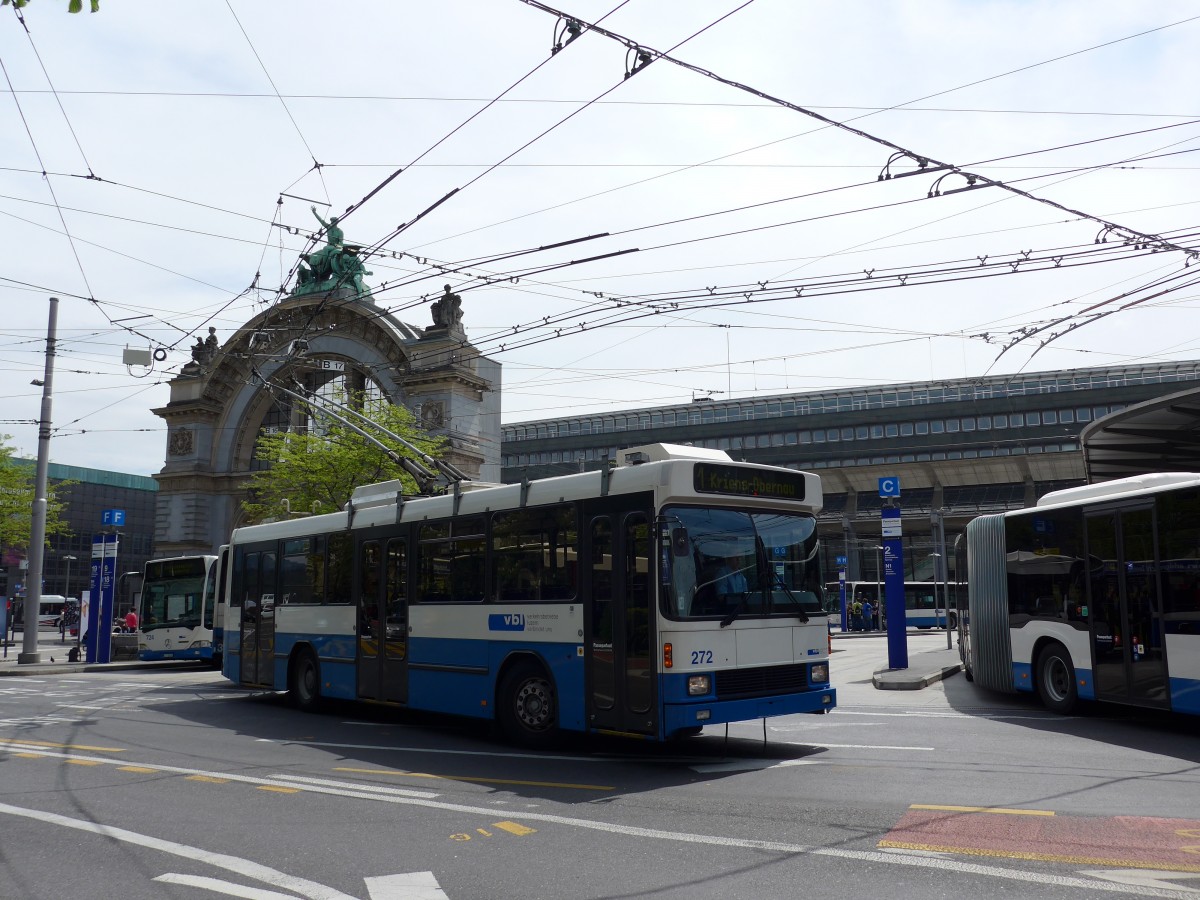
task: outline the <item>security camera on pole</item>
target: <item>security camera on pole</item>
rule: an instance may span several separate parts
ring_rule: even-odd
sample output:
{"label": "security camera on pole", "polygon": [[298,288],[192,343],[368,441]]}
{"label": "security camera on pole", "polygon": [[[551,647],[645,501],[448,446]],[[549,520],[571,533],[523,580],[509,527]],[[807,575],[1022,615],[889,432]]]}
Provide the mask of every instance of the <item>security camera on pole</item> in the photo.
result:
{"label": "security camera on pole", "polygon": [[908,658],[906,636],[906,615],[904,593],[904,572],[900,504],[900,482],[898,477],[879,478],[879,496],[885,500],[881,510],[883,572],[886,600],[889,669],[908,669]]}

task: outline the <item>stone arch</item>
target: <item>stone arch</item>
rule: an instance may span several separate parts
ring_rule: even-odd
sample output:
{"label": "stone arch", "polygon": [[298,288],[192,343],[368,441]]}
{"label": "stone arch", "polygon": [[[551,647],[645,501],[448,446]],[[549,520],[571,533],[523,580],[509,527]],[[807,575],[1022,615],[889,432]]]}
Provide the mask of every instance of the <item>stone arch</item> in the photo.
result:
{"label": "stone arch", "polygon": [[[474,423],[474,428],[442,428],[451,445],[449,459],[474,478],[499,479],[499,365],[478,353],[461,335],[449,336],[444,330],[412,328],[369,301],[334,295],[311,295],[287,299],[255,315],[209,357],[194,358],[171,383],[171,402],[154,412],[168,422],[167,453],[163,469],[155,476],[159,484],[155,534],[156,556],[208,551],[226,541],[231,530],[241,524],[240,503],[251,468],[257,434],[276,400],[263,385],[328,366],[339,375],[373,382],[391,402],[405,404],[418,416],[421,402],[455,405],[462,411],[458,421]],[[423,364],[414,373],[411,361],[418,352]]]}

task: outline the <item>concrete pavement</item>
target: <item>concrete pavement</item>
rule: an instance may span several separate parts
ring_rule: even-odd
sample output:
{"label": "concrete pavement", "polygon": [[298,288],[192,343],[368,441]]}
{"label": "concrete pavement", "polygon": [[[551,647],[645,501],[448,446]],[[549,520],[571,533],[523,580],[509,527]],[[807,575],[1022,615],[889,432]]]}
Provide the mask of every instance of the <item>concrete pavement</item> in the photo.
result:
{"label": "concrete pavement", "polygon": [[[946,649],[943,633],[909,629],[908,635],[908,667],[904,669],[878,668],[873,671],[872,682],[875,688],[881,690],[919,690],[953,675],[962,670],[957,645],[957,634],[952,633],[953,649]],[[841,642],[871,641],[879,647],[879,657],[886,659],[886,632],[844,632],[836,631],[831,633],[835,655]]]}

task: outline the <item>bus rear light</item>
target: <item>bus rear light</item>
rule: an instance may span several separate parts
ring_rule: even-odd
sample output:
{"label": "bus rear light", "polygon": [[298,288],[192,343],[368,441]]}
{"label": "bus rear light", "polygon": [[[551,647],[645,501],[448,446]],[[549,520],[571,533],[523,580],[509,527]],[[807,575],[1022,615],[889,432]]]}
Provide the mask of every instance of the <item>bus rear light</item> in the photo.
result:
{"label": "bus rear light", "polygon": [[828,663],[819,663],[811,665],[810,672],[810,676],[812,683],[827,683],[829,679]]}
{"label": "bus rear light", "polygon": [[711,676],[706,674],[689,676],[687,686],[687,691],[689,696],[700,696],[710,693],[711,689]]}
{"label": "bus rear light", "polygon": [[663,660],[664,668],[673,668],[673,645],[669,642],[663,644]]}

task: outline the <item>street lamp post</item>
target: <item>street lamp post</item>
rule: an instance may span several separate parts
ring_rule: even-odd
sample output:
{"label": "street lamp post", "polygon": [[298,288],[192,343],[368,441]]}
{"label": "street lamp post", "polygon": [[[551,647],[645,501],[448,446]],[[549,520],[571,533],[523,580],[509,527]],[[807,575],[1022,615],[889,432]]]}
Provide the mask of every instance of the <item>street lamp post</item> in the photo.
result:
{"label": "street lamp post", "polygon": [[926,557],[932,559],[934,564],[934,577],[933,581],[935,605],[935,616],[940,615],[942,608],[942,601],[945,600],[947,628],[949,619],[948,598],[945,594],[945,590],[939,591],[940,571],[940,566],[941,554],[937,552],[928,553]]}
{"label": "street lamp post", "polygon": [[[67,599],[62,616],[65,620],[67,611],[70,606],[71,594],[71,569],[72,563],[78,558],[73,555],[66,555],[61,558],[66,564],[66,582],[65,591]],[[63,643],[65,641],[65,631],[66,625],[64,625]]]}

